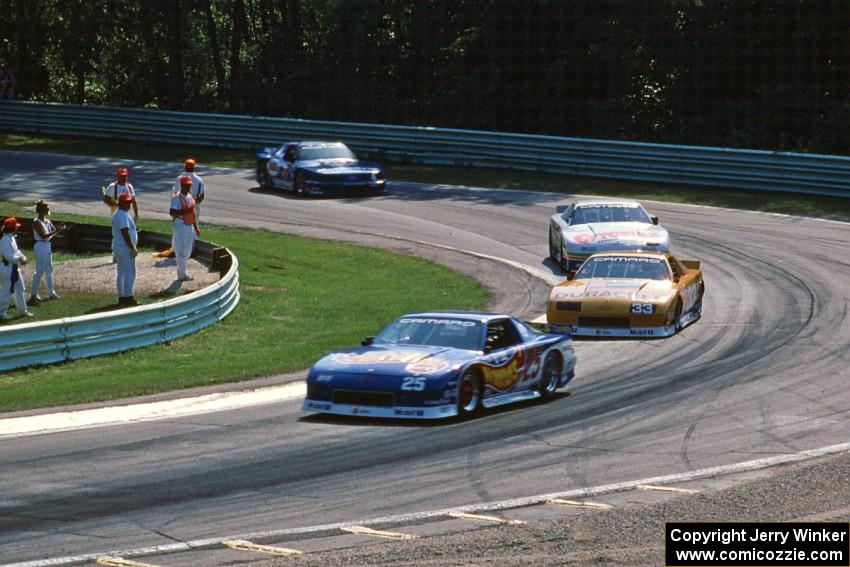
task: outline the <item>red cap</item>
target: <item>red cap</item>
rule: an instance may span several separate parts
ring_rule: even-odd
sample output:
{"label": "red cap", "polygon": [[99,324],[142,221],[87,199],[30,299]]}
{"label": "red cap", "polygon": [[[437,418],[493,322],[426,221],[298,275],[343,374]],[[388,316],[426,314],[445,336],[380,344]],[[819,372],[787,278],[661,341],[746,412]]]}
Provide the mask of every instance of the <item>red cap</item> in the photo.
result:
{"label": "red cap", "polygon": [[3,222],[3,230],[16,230],[21,228],[21,224],[17,220],[15,217],[7,217]]}
{"label": "red cap", "polygon": [[188,159],[184,160],[184,165],[187,170],[190,170],[194,168],[196,164],[196,161],[192,158],[186,158]]}
{"label": "red cap", "polygon": [[125,167],[119,167],[116,172],[117,176],[127,176],[128,174],[128,169]]}
{"label": "red cap", "polygon": [[192,184],[192,178],[188,176],[181,176],[179,180],[181,186],[191,186]]}
{"label": "red cap", "polygon": [[134,197],[129,193],[124,192],[120,195],[118,199],[119,202],[126,202],[131,203],[134,201]]}

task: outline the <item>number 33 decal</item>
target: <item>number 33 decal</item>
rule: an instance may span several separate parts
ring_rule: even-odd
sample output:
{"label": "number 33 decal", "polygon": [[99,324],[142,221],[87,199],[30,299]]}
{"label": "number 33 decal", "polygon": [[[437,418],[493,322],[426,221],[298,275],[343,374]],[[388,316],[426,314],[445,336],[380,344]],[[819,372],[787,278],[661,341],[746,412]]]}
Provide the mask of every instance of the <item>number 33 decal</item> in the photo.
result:
{"label": "number 33 decal", "polygon": [[635,303],[631,305],[631,312],[634,314],[650,314],[654,313],[655,307],[653,304],[643,304]]}

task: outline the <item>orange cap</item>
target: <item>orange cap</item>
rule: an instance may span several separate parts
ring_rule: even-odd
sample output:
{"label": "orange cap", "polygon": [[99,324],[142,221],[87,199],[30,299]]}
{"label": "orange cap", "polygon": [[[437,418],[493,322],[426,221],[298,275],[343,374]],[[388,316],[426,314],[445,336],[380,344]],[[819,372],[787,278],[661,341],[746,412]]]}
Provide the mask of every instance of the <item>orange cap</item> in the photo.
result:
{"label": "orange cap", "polygon": [[119,167],[116,172],[117,176],[127,176],[128,174],[128,169],[125,167]]}
{"label": "orange cap", "polygon": [[21,228],[21,224],[17,220],[15,217],[7,217],[3,222],[3,230],[16,230]]}
{"label": "orange cap", "polygon": [[195,166],[196,165],[196,161],[192,158],[186,158],[188,159],[184,160],[184,165],[186,169],[191,171]]}
{"label": "orange cap", "polygon": [[181,186],[191,186],[192,184],[192,178],[184,175],[180,177],[179,181]]}
{"label": "orange cap", "polygon": [[127,202],[131,203],[134,201],[134,197],[129,193],[123,193],[119,196],[118,201],[121,202]]}

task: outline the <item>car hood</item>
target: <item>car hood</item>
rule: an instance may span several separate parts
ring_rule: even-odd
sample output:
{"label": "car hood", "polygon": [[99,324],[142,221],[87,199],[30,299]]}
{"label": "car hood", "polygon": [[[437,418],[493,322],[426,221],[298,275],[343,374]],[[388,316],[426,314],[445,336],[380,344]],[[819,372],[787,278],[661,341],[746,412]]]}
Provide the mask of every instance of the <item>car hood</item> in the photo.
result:
{"label": "car hood", "polygon": [[656,246],[661,245],[666,247],[669,241],[669,236],[667,230],[660,226],[651,224],[631,222],[615,223],[594,223],[570,226],[564,231],[564,236],[568,243],[576,245],[589,247],[618,245],[619,244],[634,246]]}
{"label": "car hood", "polygon": [[371,372],[382,375],[440,374],[455,369],[479,356],[478,352],[446,347],[438,347],[414,345],[375,345],[366,347],[359,347],[330,354],[318,361],[311,371],[328,373],[339,372],[352,372],[356,373]]}
{"label": "car hood", "polygon": [[551,299],[560,300],[608,299],[630,301],[665,301],[675,295],[675,290],[671,281],[667,280],[629,279],[592,279],[588,280],[574,280],[560,284],[552,290]]}
{"label": "car hood", "polygon": [[334,158],[335,159],[303,161],[298,162],[298,167],[307,170],[322,174],[332,173],[335,174],[347,174],[370,173],[376,169],[381,169],[375,164],[352,159]]}

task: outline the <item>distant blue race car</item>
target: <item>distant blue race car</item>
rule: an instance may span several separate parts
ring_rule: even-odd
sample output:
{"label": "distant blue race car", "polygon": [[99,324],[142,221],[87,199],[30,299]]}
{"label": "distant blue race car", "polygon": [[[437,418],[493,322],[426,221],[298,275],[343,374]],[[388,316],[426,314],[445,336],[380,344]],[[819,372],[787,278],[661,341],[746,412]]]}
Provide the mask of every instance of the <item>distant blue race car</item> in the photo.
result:
{"label": "distant blue race car", "polygon": [[376,336],[365,339],[362,346],[325,356],[310,369],[307,379],[307,393],[303,409],[310,412],[377,417],[428,419],[470,415],[487,408],[518,401],[550,396],[573,378],[576,359],[570,335],[541,333],[513,316],[488,313],[435,311],[408,314],[398,318]]}
{"label": "distant blue race car", "polygon": [[257,152],[256,175],[258,183],[264,188],[278,188],[305,195],[322,195],[357,190],[366,190],[372,192],[383,192],[386,188],[384,170],[380,164],[359,161],[355,154],[344,144],[339,142],[302,141],[285,143],[277,147],[267,147]]}

